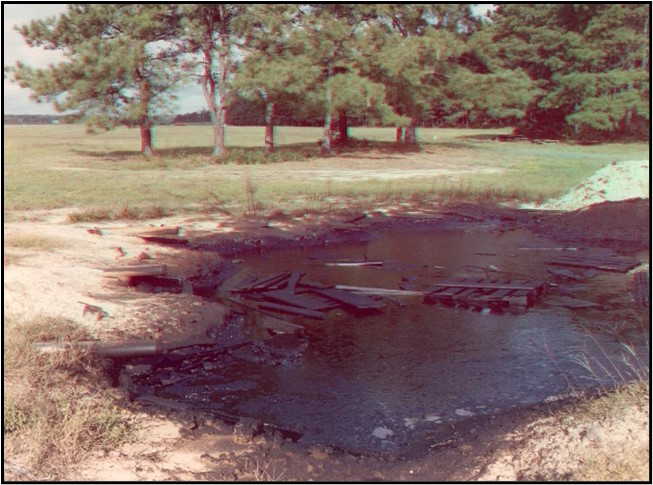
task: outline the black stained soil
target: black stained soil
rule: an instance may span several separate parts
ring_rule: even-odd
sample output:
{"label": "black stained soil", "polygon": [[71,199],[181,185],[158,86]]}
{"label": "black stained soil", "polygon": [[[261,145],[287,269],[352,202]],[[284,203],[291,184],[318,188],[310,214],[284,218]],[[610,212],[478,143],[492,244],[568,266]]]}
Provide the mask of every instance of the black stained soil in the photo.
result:
{"label": "black stained soil", "polygon": [[[593,393],[597,386],[582,384],[597,375],[583,373],[573,358],[581,348],[592,360],[600,355],[586,350],[593,344],[603,351],[617,347],[624,338],[636,344],[643,340],[640,318],[618,328],[619,336],[610,335],[633,309],[631,276],[612,272],[591,273],[592,268],[569,268],[576,279],[547,272],[549,255],[561,247],[588,250],[608,250],[617,257],[637,258],[648,264],[650,235],[648,200],[600,204],[573,213],[547,213],[461,204],[435,213],[355,216],[334,227],[318,227],[302,234],[266,234],[266,229],[240,239],[207,237],[193,241],[193,249],[218,253],[223,259],[210,273],[185,276],[209,299],[216,299],[212,281],[218,289],[228,267],[233,275],[233,267],[266,274],[297,269],[330,285],[337,281],[364,286],[395,287],[401,284],[423,286],[439,278],[470,275],[484,277],[497,270],[503,278],[545,278],[552,286],[532,308],[504,314],[389,300],[381,315],[353,315],[338,310],[324,321],[316,322],[292,316],[275,316],[305,327],[296,341],[271,344],[274,332],[256,327],[256,318],[241,308],[233,308],[227,319],[213,330],[217,346],[187,349],[169,358],[132,360],[128,365],[151,365],[151,372],[125,373],[131,398],[143,404],[173,410],[200,423],[189,433],[210,432],[212,416],[233,424],[244,439],[259,440],[263,456],[284,462],[284,480],[445,480],[468,479],[497,448],[496,436],[537,413],[548,413],[565,402],[571,391]],[[386,268],[326,269],[322,263],[340,258],[386,261]],[[339,465],[325,475],[324,456]],[[591,303],[587,308],[570,307],[569,301]],[[229,480],[234,476],[220,475],[200,479]],[[440,238],[432,252],[428,241]],[[382,465],[383,475],[372,471]]]}

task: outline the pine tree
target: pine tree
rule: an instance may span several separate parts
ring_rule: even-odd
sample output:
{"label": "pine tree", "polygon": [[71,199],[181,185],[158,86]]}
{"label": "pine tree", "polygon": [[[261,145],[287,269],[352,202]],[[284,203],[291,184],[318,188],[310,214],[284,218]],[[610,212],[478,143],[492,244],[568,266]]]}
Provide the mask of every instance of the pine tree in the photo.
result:
{"label": "pine tree", "polygon": [[492,41],[492,30],[486,27],[477,31],[467,40],[455,66],[450,70],[445,89],[446,96],[439,105],[441,115],[447,123],[479,126],[494,125],[514,126],[524,117],[530,101],[541,92],[522,68],[507,69],[497,55],[497,46]]}
{"label": "pine tree", "polygon": [[[396,118],[393,111],[387,103],[384,85],[363,74],[362,36],[367,28],[369,19],[373,17],[376,4],[304,4],[301,28],[296,29],[293,33],[293,41],[299,43],[311,64],[321,70],[313,90],[307,92],[306,101],[309,106],[318,108],[324,119],[321,143],[321,152],[328,155],[331,151],[332,131],[336,118],[345,119],[345,112],[354,111],[367,114],[371,118],[378,118],[386,122]],[[347,129],[339,129],[341,139],[346,137]]]}
{"label": "pine tree", "polygon": [[43,69],[35,69],[19,62],[13,69],[14,79],[23,87],[31,88],[34,98],[41,102],[53,102],[57,111],[72,112],[69,117],[85,122],[90,130],[108,130],[118,126],[139,127],[141,137],[141,152],[148,157],[152,154],[152,137],[153,115],[169,109],[173,89],[180,79],[174,66],[176,59],[174,49],[169,45],[156,44],[170,38],[172,21],[168,9],[160,4],[71,4],[65,13],[59,16],[32,22],[17,29],[30,46],[41,46],[47,49],[63,49],[66,61]]}
{"label": "pine tree", "polygon": [[300,12],[298,6],[291,4],[254,4],[236,20],[235,27],[239,37],[243,39],[246,55],[239,67],[233,86],[250,99],[261,102],[265,108],[265,146],[269,154],[275,149],[274,130],[276,112],[280,106],[299,102],[303,94],[315,84],[321,70],[310,63],[310,59],[292,39],[292,29],[296,28],[299,22]]}
{"label": "pine tree", "polygon": [[523,123],[519,127],[522,132],[533,136],[608,137],[648,137],[650,122],[650,6],[642,4],[553,4],[539,5],[514,4],[501,6],[493,17],[494,40],[500,47],[499,53],[507,67],[523,69],[544,91],[533,99]]}
{"label": "pine tree", "polygon": [[468,4],[381,4],[376,7],[374,28],[367,31],[367,56],[369,60],[365,69],[372,78],[381,82],[386,88],[389,103],[405,121],[397,130],[397,143],[416,144],[416,127],[420,119],[430,116],[434,106],[442,102],[447,94],[445,90],[449,78],[458,65],[458,59],[463,51],[465,38],[478,29],[478,23],[472,15]]}
{"label": "pine tree", "polygon": [[194,59],[187,63],[186,69],[196,76],[203,92],[211,118],[214,136],[212,154],[219,157],[225,150],[225,128],[229,104],[233,101],[235,93],[232,85],[234,72],[237,66],[237,57],[242,39],[238,38],[234,31],[234,21],[251,6],[246,4],[200,3],[198,4],[181,4],[180,8],[183,32],[181,39],[185,49]]}

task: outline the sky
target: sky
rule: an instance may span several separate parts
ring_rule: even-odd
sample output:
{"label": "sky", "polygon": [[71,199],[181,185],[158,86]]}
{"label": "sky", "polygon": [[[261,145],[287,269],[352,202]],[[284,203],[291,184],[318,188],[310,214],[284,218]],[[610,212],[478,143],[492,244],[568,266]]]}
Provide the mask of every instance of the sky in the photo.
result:
{"label": "sky", "polygon": [[[3,3],[3,65],[14,65],[18,60],[33,67],[46,67],[50,64],[55,64],[63,60],[61,53],[55,51],[29,47],[14,27],[34,20],[46,18],[64,12],[67,4],[53,4],[49,3],[33,4],[13,4]],[[3,82],[3,114],[56,114],[51,104],[40,104],[30,99],[29,90],[21,88],[6,78]],[[195,112],[207,108],[200,88],[196,85],[192,85],[179,91],[176,112],[181,113]],[[484,13],[493,4],[477,4],[475,8],[478,13]]]}

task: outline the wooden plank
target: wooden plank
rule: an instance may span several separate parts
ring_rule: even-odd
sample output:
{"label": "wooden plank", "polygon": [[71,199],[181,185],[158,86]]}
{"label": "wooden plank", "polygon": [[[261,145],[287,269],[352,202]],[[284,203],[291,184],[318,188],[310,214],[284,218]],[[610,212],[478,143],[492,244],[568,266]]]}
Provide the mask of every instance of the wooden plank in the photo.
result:
{"label": "wooden plank", "polygon": [[258,280],[260,275],[256,273],[251,273],[246,277],[234,286],[230,291],[235,292],[247,291],[252,285],[252,284]]}
{"label": "wooden plank", "polygon": [[560,256],[555,259],[545,262],[548,264],[552,264],[557,265],[599,269],[609,271],[626,272],[640,265],[640,261],[634,260],[617,258],[603,257],[587,257],[573,255],[575,256]]}
{"label": "wooden plank", "polygon": [[511,294],[514,290],[510,290],[506,289],[507,290],[499,290],[495,291],[489,295],[488,296],[490,300],[500,300]]}
{"label": "wooden plank", "polygon": [[379,267],[383,266],[383,261],[362,261],[358,262],[329,262],[325,263],[326,266],[347,267]]}
{"label": "wooden plank", "polygon": [[283,285],[290,276],[290,273],[281,273],[265,279],[258,280],[252,283],[249,287],[240,291],[248,291],[263,290],[270,289],[276,286],[279,287]]}
{"label": "wooden plank", "polygon": [[362,295],[335,289],[324,289],[320,290],[316,289],[314,292],[318,294],[334,300],[347,306],[354,307],[360,310],[378,309],[384,306],[384,303]]}
{"label": "wooden plank", "polygon": [[297,333],[303,331],[304,327],[300,325],[295,324],[269,316],[264,316],[256,322],[264,328],[271,330],[275,332],[286,333]]}
{"label": "wooden plank", "polygon": [[484,288],[519,290],[527,290],[532,291],[544,285],[544,282],[539,281],[519,280],[519,283],[515,282],[507,283],[493,282],[489,280],[478,282],[460,282],[456,280],[450,280],[433,284],[430,289],[441,287],[448,287],[469,288],[486,289]]}
{"label": "wooden plank", "polygon": [[294,292],[297,284],[299,280],[303,274],[298,271],[293,271],[289,278],[289,280],[285,289],[286,291],[290,292]]}
{"label": "wooden plank", "polygon": [[181,226],[172,226],[170,227],[148,228],[148,230],[135,232],[133,235],[140,237],[145,237],[168,236],[180,236]]}
{"label": "wooden plank", "polygon": [[384,288],[370,287],[366,287],[343,285],[335,285],[336,290],[337,289],[367,294],[387,295],[396,296],[422,296],[426,293],[423,291],[415,291],[395,289]]}
{"label": "wooden plank", "polygon": [[303,278],[298,282],[298,287],[303,290],[323,289],[327,289],[332,287],[333,286],[329,285],[319,282],[312,281],[308,281]]}
{"label": "wooden plank", "polygon": [[166,244],[183,245],[188,244],[189,240],[186,238],[180,236],[170,235],[140,235],[136,236],[144,240],[151,243]]}
{"label": "wooden plank", "polygon": [[265,301],[259,303],[259,308],[273,310],[281,312],[286,313],[303,316],[311,318],[322,319],[324,318],[324,313],[319,311],[309,310],[292,306],[270,302]]}
{"label": "wooden plank", "polygon": [[517,290],[513,292],[513,293],[502,298],[502,300],[507,301],[512,305],[512,304],[529,307],[533,305],[534,299],[530,291],[526,290]]}
{"label": "wooden plank", "polygon": [[432,296],[443,297],[451,297],[463,291],[465,289],[458,287],[446,287],[439,289],[432,293],[431,294]]}
{"label": "wooden plank", "polygon": [[456,300],[465,300],[479,290],[476,289],[478,288],[467,288],[462,291],[454,296],[455,301]]}
{"label": "wooden plank", "polygon": [[160,276],[166,274],[167,269],[165,264],[158,265],[136,265],[102,269],[106,277],[111,277],[122,278],[136,276]]}
{"label": "wooden plank", "polygon": [[309,297],[302,295],[297,295],[286,290],[276,290],[270,291],[261,294],[262,298],[270,299],[276,302],[296,307],[312,310],[322,310],[334,308],[333,302],[320,298]]}
{"label": "wooden plank", "polygon": [[640,271],[634,274],[634,280],[635,288],[634,295],[635,301],[641,306],[648,307],[650,300],[650,276],[648,271]]}

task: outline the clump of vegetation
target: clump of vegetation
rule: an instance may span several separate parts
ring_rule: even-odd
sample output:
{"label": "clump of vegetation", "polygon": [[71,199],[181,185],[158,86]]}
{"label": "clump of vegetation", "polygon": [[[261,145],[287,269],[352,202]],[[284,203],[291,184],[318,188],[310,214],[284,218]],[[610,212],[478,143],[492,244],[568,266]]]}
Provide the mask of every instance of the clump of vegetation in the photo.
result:
{"label": "clump of vegetation", "polygon": [[317,152],[313,147],[283,148],[270,153],[261,148],[238,148],[234,147],[229,149],[215,159],[217,164],[256,165],[274,164],[284,162],[293,162],[304,161],[317,156]]}
{"label": "clump of vegetation", "polygon": [[88,222],[94,222],[120,220],[141,220],[154,219],[167,216],[173,214],[170,210],[162,206],[156,205],[151,205],[143,207],[124,205],[116,208],[112,207],[97,207],[75,211],[68,215],[68,221],[73,223]]}
{"label": "clump of vegetation", "polygon": [[79,352],[40,353],[33,345],[35,341],[73,341],[91,338],[86,330],[67,320],[58,318],[43,318],[31,321],[22,321],[10,318],[4,321],[3,355],[4,375],[3,398],[3,426],[4,460],[10,460],[15,456],[29,457],[29,463],[23,463],[35,478],[57,476],[57,470],[79,461],[91,450],[110,449],[129,441],[133,435],[132,424],[128,414],[119,409],[107,391],[106,374],[103,363]]}

